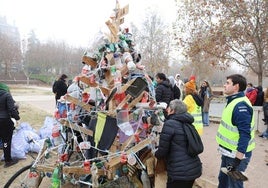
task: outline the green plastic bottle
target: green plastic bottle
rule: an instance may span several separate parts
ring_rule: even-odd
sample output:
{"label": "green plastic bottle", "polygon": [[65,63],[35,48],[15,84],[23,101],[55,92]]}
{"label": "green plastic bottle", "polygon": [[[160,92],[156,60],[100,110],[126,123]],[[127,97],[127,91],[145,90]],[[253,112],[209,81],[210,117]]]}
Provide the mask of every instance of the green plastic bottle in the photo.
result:
{"label": "green plastic bottle", "polygon": [[52,177],[52,183],[50,187],[51,188],[60,188],[61,179],[60,181],[59,177],[60,176],[59,172],[60,174],[59,169],[60,168],[56,167],[53,172]]}

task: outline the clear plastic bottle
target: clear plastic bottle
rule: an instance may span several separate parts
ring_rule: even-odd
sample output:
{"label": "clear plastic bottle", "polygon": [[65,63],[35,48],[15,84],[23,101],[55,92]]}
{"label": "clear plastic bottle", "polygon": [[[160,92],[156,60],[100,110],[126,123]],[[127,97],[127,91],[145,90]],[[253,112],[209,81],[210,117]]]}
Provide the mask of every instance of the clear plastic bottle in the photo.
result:
{"label": "clear plastic bottle", "polygon": [[36,187],[37,184],[40,177],[39,176],[37,172],[31,171],[30,171],[28,175],[27,186],[30,187]]}
{"label": "clear plastic bottle", "polygon": [[55,146],[57,146],[61,144],[62,143],[62,139],[60,131],[60,125],[56,124],[55,123],[52,129],[52,139]]}
{"label": "clear plastic bottle", "polygon": [[143,186],[143,188],[151,188],[151,186],[149,178],[147,172],[144,170],[142,170],[141,179]]}
{"label": "clear plastic bottle", "polygon": [[114,53],[114,59],[116,68],[118,69],[122,68],[123,65],[122,64],[121,58],[119,53]]}
{"label": "clear plastic bottle", "polygon": [[123,62],[127,64],[127,67],[130,72],[134,71],[136,69],[136,65],[133,61],[133,59],[130,53],[129,52],[125,52],[123,55],[122,60],[123,58]]}
{"label": "clear plastic bottle", "polygon": [[117,93],[120,93],[121,89],[122,80],[121,71],[120,70],[116,70],[116,72],[114,78],[114,86],[117,87]]}
{"label": "clear plastic bottle", "polygon": [[103,102],[103,98],[101,94],[101,92],[99,88],[96,88],[96,106],[100,108],[103,106],[101,106]]}

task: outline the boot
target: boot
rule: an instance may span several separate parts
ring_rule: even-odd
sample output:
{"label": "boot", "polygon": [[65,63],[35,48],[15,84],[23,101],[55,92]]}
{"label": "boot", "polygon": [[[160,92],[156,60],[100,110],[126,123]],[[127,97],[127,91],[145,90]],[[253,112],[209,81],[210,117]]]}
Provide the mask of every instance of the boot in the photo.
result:
{"label": "boot", "polygon": [[11,166],[16,164],[17,162],[18,164],[18,160],[12,159],[11,161],[5,162],[4,168],[7,168]]}

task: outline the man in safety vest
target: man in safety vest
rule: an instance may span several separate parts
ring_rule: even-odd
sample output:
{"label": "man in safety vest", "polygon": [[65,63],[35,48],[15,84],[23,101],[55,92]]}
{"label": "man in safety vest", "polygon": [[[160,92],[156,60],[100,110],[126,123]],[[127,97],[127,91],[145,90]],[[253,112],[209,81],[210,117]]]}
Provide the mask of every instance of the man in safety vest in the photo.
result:
{"label": "man in safety vest", "polygon": [[247,83],[246,78],[239,74],[235,74],[227,77],[227,81],[224,85],[224,94],[226,94],[227,103],[223,111],[222,118],[218,130],[216,137],[216,140],[219,145],[219,151],[222,155],[221,160],[221,170],[218,177],[219,183],[218,188],[243,188],[243,181],[247,181],[247,177],[243,173],[246,169],[252,155],[252,151],[255,147],[254,134],[254,124],[253,109],[249,99],[245,96],[244,91],[246,89]]}

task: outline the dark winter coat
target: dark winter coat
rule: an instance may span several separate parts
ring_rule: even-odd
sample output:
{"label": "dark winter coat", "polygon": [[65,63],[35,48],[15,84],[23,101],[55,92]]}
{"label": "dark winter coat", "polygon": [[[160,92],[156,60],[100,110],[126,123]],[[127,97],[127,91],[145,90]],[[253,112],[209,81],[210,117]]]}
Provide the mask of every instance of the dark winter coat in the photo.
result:
{"label": "dark winter coat", "polygon": [[194,120],[190,114],[186,112],[181,114],[171,114],[165,122],[161,133],[160,138],[158,149],[155,153],[156,158],[161,159],[163,158],[166,159],[167,165],[167,171],[168,177],[174,180],[193,180],[201,176],[202,172],[202,164],[198,156],[192,157],[187,154],[187,140],[183,128],[183,122],[192,124]]}
{"label": "dark winter coat", "polygon": [[171,84],[166,80],[164,81],[163,81],[157,85],[155,90],[156,96],[156,101],[159,102],[163,102],[167,103],[168,106],[171,100],[173,100],[173,92]]}
{"label": "dark winter coat", "polygon": [[9,91],[4,90],[0,89],[0,119],[5,119],[14,118],[15,120],[19,120],[20,118],[18,110],[16,106],[15,107],[15,102]]}
{"label": "dark winter coat", "polygon": [[180,99],[181,93],[181,92],[179,88],[180,87],[177,87],[176,83],[173,87],[173,98],[176,99]]}
{"label": "dark winter coat", "polygon": [[257,91],[257,95],[256,100],[254,104],[254,106],[263,106],[264,100],[264,94],[262,86],[258,86],[257,88],[256,86]]}
{"label": "dark winter coat", "polygon": [[66,83],[65,84],[65,80],[61,79],[60,79],[56,81],[55,81],[52,88],[53,92],[55,95],[56,100],[61,99],[59,98],[67,93],[67,91],[68,87]]}

